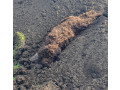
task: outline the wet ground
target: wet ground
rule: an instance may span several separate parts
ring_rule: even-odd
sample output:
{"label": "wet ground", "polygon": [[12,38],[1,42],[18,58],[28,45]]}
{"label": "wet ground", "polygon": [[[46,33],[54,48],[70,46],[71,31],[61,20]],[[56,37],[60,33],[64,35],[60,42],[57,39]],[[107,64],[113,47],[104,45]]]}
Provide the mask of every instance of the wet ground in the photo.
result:
{"label": "wet ground", "polygon": [[[13,30],[14,32],[18,31],[23,33],[25,35],[26,39],[26,44],[20,55],[18,59],[23,66],[16,70],[14,70],[14,76],[16,76],[16,80],[14,80],[14,90],[107,90],[108,86],[108,76],[107,69],[108,71],[107,46],[108,41],[107,36],[108,29],[107,26],[108,17],[107,8],[107,0],[14,0],[13,2],[14,6],[13,11],[14,9],[14,17],[13,26],[14,24]],[[59,60],[52,63],[49,68],[45,67],[41,69],[41,65],[39,64],[29,62],[28,59],[37,52],[37,50],[41,47],[44,42],[44,39],[46,35],[50,32],[52,28],[60,23],[63,18],[73,15],[76,16],[90,10],[95,10],[96,12],[100,12],[104,14],[100,17],[91,25],[85,30],[75,37],[75,38],[62,52],[59,56]]]}

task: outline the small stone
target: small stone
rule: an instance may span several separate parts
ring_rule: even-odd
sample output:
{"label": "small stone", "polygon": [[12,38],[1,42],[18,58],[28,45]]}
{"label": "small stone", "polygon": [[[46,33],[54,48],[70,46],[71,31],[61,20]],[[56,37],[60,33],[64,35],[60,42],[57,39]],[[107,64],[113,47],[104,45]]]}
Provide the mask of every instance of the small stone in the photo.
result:
{"label": "small stone", "polygon": [[41,13],[42,17],[46,17],[46,12],[43,12]]}
{"label": "small stone", "polygon": [[13,90],[17,90],[17,88],[14,84],[13,86]]}
{"label": "small stone", "polygon": [[29,56],[29,52],[27,51],[23,52],[22,58],[23,57],[28,57]]}
{"label": "small stone", "polygon": [[29,32],[32,30],[28,29],[28,33]]}
{"label": "small stone", "polygon": [[25,77],[23,76],[16,76],[16,82],[19,84],[23,84],[25,81]]}
{"label": "small stone", "polygon": [[30,60],[31,61],[35,61],[39,59],[38,53],[37,53],[31,57]]}

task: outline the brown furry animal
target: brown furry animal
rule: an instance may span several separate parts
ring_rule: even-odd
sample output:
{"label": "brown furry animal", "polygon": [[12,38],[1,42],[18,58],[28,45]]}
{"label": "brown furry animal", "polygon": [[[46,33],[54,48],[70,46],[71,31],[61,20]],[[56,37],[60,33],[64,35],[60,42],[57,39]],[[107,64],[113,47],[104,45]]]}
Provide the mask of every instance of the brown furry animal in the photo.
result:
{"label": "brown furry animal", "polygon": [[90,11],[85,13],[84,13],[78,16],[72,16],[68,17],[61,21],[61,23],[57,26],[52,29],[52,30],[47,36],[45,40],[45,45],[39,49],[38,53],[35,55],[37,55],[37,59],[41,60],[41,63],[46,66],[50,64],[52,61],[53,63],[54,58],[58,56],[60,53],[62,49],[63,48],[67,46],[71,40],[72,39],[74,38],[77,33],[84,29],[89,25],[92,24],[93,21],[98,17],[102,15],[101,13],[97,13],[93,10]]}

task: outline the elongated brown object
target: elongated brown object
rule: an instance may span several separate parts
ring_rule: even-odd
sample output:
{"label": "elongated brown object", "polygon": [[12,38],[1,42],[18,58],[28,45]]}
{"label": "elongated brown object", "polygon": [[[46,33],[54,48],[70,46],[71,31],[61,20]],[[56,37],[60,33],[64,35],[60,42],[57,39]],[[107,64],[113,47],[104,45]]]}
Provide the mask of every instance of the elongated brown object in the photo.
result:
{"label": "elongated brown object", "polygon": [[38,53],[36,55],[37,59],[42,61],[40,62],[44,65],[49,65],[52,61],[53,63],[54,58],[59,55],[62,49],[63,48],[67,46],[71,40],[71,39],[75,37],[76,34],[87,27],[88,27],[88,25],[92,24],[93,21],[98,17],[102,15],[101,13],[97,13],[93,10],[92,9],[91,11],[84,13],[78,16],[70,16],[66,18],[57,26],[52,29],[52,30],[47,36],[45,40],[45,45],[39,49]]}

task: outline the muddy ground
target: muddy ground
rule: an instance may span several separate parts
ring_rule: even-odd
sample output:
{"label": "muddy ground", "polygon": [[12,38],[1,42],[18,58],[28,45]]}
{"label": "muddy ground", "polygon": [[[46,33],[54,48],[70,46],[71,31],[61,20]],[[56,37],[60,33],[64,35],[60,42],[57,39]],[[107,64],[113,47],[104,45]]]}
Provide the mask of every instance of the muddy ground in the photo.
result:
{"label": "muddy ground", "polygon": [[[17,60],[22,64],[22,66],[14,71],[14,75],[17,79],[13,81],[15,83],[13,84],[14,90],[107,90],[108,88],[108,71],[107,46],[108,41],[107,36],[108,29],[107,26],[108,17],[107,8],[107,0],[13,0],[14,9],[13,18],[14,18],[13,25],[13,30],[14,32],[18,31],[23,33],[25,35],[26,39],[25,47],[21,50],[19,56]],[[47,69],[47,67],[41,68],[41,65],[36,63],[31,63],[29,60],[30,57],[35,54],[40,47],[41,47],[44,42],[44,39],[46,35],[50,32],[52,28],[60,23],[63,18],[73,15],[76,16],[84,12],[88,11],[90,10],[95,10],[96,12],[100,12],[104,14],[100,17],[91,25],[85,30],[75,37],[75,38],[62,52],[59,56],[57,61],[53,62]]]}

